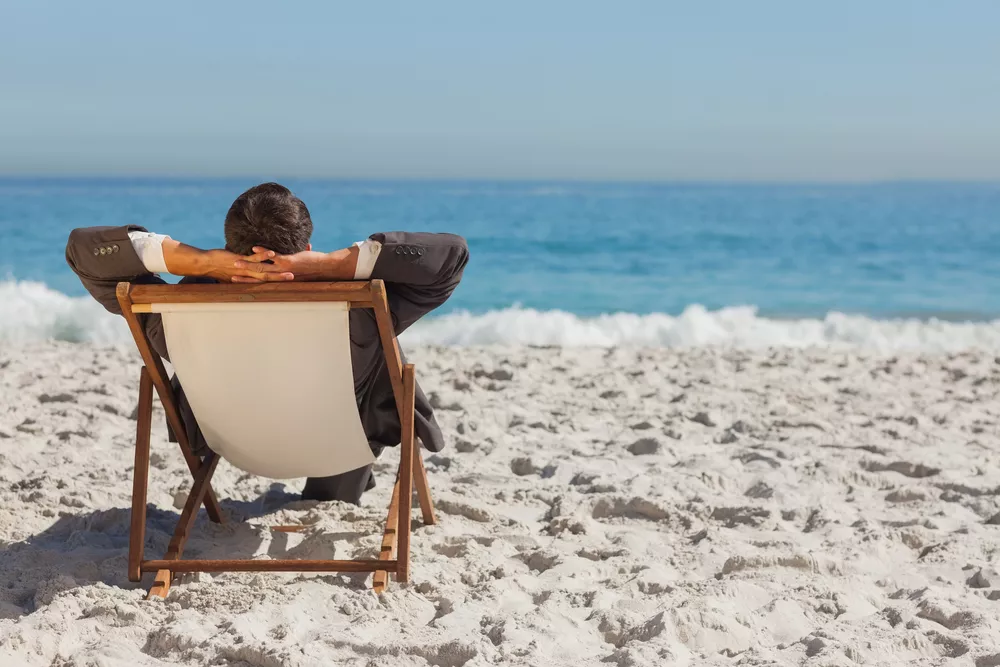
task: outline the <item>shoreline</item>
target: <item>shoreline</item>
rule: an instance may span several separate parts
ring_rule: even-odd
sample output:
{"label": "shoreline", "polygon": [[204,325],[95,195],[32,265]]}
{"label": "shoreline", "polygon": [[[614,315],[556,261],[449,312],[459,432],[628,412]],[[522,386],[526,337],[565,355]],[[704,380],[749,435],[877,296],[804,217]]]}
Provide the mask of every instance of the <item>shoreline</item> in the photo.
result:
{"label": "shoreline", "polygon": [[[1000,319],[977,322],[953,322],[936,319],[922,321],[914,319],[881,320],[859,315],[829,313],[822,319],[774,319],[759,315],[755,307],[734,307],[711,311],[699,305],[691,305],[679,316],[654,313],[643,315],[626,312],[584,317],[560,310],[540,311],[520,307],[474,314],[461,310],[437,313],[417,323],[401,336],[402,344],[474,347],[499,344],[512,349],[529,345],[560,346],[570,348],[609,347],[684,349],[711,347],[739,350],[827,348],[831,350],[886,353],[923,352],[933,353],[978,350],[1000,354]],[[69,297],[40,283],[0,281],[0,347],[31,345],[50,340],[91,343],[132,342],[124,321],[108,313],[89,297]]]}

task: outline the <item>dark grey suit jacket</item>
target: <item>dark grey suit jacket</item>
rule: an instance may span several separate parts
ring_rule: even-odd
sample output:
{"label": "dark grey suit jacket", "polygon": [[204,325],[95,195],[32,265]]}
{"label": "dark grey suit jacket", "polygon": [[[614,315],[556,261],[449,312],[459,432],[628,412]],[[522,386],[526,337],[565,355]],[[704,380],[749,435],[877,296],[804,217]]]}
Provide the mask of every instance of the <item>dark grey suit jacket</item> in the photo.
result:
{"label": "dark grey suit jacket", "polygon": [[[390,232],[374,234],[369,238],[382,243],[382,249],[370,278],[384,280],[396,334],[400,333],[421,317],[446,301],[459,283],[469,255],[465,239],[449,234]],[[145,284],[164,284],[160,277],[147,271],[130,242],[128,231],[147,231],[140,226],[78,228],[71,232],[66,250],[67,261],[89,292],[111,313],[122,314],[115,294],[117,283],[123,281]],[[386,446],[397,446],[400,441],[400,424],[373,311],[369,309],[351,309],[350,314],[350,333],[355,390],[363,428],[376,455]],[[418,385],[416,389],[416,434],[428,450],[439,451],[443,448],[443,437],[428,400]],[[188,437],[196,453],[204,454],[208,448],[175,375],[173,382]],[[155,351],[169,361],[160,314],[147,314],[139,316]],[[370,466],[353,485],[360,479],[361,489],[342,494],[339,499],[357,502],[370,475]]]}

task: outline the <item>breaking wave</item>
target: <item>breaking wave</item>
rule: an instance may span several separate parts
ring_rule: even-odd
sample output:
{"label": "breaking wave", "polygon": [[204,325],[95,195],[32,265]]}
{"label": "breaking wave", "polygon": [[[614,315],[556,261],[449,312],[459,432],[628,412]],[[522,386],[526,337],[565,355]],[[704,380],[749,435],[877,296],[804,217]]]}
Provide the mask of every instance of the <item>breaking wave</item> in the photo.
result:
{"label": "breaking wave", "polygon": [[111,343],[132,340],[123,319],[110,314],[91,297],[70,297],[39,282],[7,280],[0,283],[0,343],[22,343],[46,340],[81,342]]}
{"label": "breaking wave", "polygon": [[[932,319],[881,319],[831,312],[821,319],[774,319],[759,316],[755,307],[743,306],[710,311],[699,305],[691,305],[679,315],[617,313],[585,318],[564,311],[542,311],[516,307],[479,314],[456,312],[426,319],[410,329],[402,337],[404,343],[455,346],[496,345],[693,347],[710,345],[747,348],[829,346],[888,352],[907,350],[940,352],[979,349],[1000,352],[1000,320],[981,322],[955,322]],[[0,281],[0,343],[20,343],[48,340],[107,343],[130,341],[124,321],[108,313],[90,297],[70,297],[36,281]]]}

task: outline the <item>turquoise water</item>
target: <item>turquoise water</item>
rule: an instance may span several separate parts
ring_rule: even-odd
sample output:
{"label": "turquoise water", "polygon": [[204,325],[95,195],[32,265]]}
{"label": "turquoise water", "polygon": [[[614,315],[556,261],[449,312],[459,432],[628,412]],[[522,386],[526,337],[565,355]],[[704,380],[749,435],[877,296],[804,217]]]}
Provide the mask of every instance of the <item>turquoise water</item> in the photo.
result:
{"label": "turquoise water", "polygon": [[[752,185],[305,181],[283,180],[307,203],[315,224],[314,246],[322,250],[340,247],[374,232],[399,229],[456,232],[468,238],[472,258],[461,287],[439,315],[466,311],[466,325],[494,320],[494,339],[504,340],[498,312],[523,319],[527,312],[543,319],[518,325],[559,327],[559,322],[542,316],[555,310],[576,324],[610,321],[601,314],[632,313],[646,326],[686,315],[717,317],[720,312],[769,321],[802,320],[828,322],[832,313],[878,321],[900,319],[988,322],[1000,316],[1000,184]],[[16,317],[11,303],[43,283],[51,299],[82,296],[82,288],[64,263],[63,250],[68,231],[75,226],[137,224],[204,248],[222,245],[222,221],[230,202],[254,180],[7,179],[0,179],[0,273],[5,289],[0,291],[0,317]],[[632,320],[617,318],[616,327],[631,326]]]}

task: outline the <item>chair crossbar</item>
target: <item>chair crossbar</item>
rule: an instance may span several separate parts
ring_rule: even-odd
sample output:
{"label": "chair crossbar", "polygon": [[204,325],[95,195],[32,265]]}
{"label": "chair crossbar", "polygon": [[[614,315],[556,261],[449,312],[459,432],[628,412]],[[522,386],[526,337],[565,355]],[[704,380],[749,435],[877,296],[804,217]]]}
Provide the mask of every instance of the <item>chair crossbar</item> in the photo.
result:
{"label": "chair crossbar", "polygon": [[155,572],[166,569],[174,573],[191,572],[350,572],[376,572],[382,570],[397,571],[399,561],[393,560],[359,559],[355,560],[311,560],[289,559],[183,559],[179,560],[148,560],[141,563],[142,572]]}

